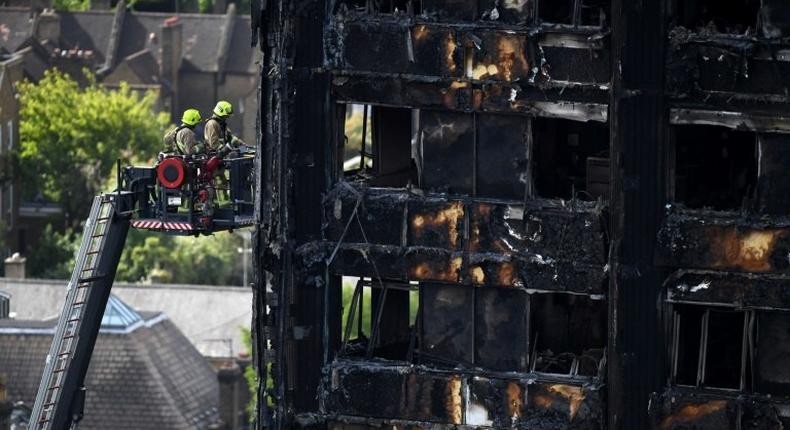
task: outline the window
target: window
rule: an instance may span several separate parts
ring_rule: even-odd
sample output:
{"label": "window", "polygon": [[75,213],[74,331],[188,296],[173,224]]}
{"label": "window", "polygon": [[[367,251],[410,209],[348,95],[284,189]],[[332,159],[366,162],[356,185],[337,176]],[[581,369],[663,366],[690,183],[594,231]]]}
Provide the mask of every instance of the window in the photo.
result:
{"label": "window", "polygon": [[511,115],[464,113],[441,111],[421,110],[420,115],[420,149],[422,164],[421,186],[429,191],[522,201],[526,188],[527,174],[528,138],[529,120],[526,116]]}
{"label": "window", "polygon": [[367,278],[343,277],[342,298],[343,313],[342,324],[343,341],[339,355],[349,356],[376,357],[397,360],[411,360],[413,353],[418,299],[416,285],[394,282],[381,282]]}
{"label": "window", "polygon": [[597,375],[607,341],[607,315],[608,309],[605,302],[591,299],[587,296],[552,293],[536,294],[531,298],[532,325],[530,332],[532,339],[532,371],[556,374],[564,374],[590,376]]}
{"label": "window", "polygon": [[410,183],[417,183],[416,163],[412,155],[412,142],[414,115],[410,109],[404,109],[365,105],[350,104],[340,106],[339,112],[343,119],[342,135],[340,139],[342,159],[342,170],[346,178],[364,180],[373,186],[390,187],[403,187]]}
{"label": "window", "polygon": [[574,376],[597,377],[601,372],[607,338],[607,306],[605,301],[593,300],[586,296],[557,293],[529,294],[521,289],[490,287],[478,287],[439,283],[397,283],[365,278],[343,277],[343,340],[339,355],[345,357],[375,357],[450,368],[459,366],[483,368],[494,371],[535,372]]}
{"label": "window", "polygon": [[738,210],[754,193],[757,177],[756,134],[749,132],[737,131],[722,127],[689,125],[674,126],[675,150],[675,200],[691,208],[711,208],[717,210]]}
{"label": "window", "polygon": [[[673,305],[673,330],[672,381],[679,385],[695,386],[731,390],[752,391],[752,371],[755,354],[754,328],[756,315],[755,311],[743,311],[720,307],[712,307],[696,305]],[[781,332],[783,326],[769,321],[767,325]],[[758,374],[764,373],[758,360]],[[766,343],[763,347],[771,347]],[[759,345],[756,351],[760,351]]]}
{"label": "window", "polygon": [[561,24],[568,24],[588,26],[606,26],[607,18],[611,10],[611,0],[539,0],[538,15],[542,22]]}
{"label": "window", "polygon": [[541,21],[552,23],[558,23],[571,24],[574,14],[575,0],[539,0],[539,10],[538,15]]}
{"label": "window", "polygon": [[532,151],[535,188],[536,194],[541,197],[550,198],[594,200],[600,197],[606,199],[608,195],[609,179],[609,130],[607,124],[591,122],[580,122],[563,119],[535,118],[532,124],[533,146]]}
{"label": "window", "polygon": [[760,312],[757,317],[755,363],[755,383],[754,390],[759,393],[766,394],[777,394],[785,396],[790,395],[790,368],[787,364],[787,359],[790,355],[790,313],[778,312]]}
{"label": "window", "polygon": [[710,0],[673,0],[678,24],[691,29],[709,28],[712,24],[719,32],[743,34],[747,28],[756,29],[761,0],[742,0],[732,1]]}

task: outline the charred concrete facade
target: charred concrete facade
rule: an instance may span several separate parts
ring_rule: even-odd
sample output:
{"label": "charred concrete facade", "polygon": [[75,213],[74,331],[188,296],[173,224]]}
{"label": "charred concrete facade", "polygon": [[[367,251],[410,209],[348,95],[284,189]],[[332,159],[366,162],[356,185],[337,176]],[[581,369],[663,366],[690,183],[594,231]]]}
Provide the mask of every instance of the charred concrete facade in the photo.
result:
{"label": "charred concrete facade", "polygon": [[[790,377],[785,363],[790,352],[790,227],[789,119],[790,9],[782,1],[644,0],[463,0],[268,0],[253,4],[254,38],[265,54],[261,70],[257,211],[254,346],[261,383],[258,427],[353,429],[398,428],[663,429],[781,428],[790,424]],[[355,281],[343,301],[343,279]]]}

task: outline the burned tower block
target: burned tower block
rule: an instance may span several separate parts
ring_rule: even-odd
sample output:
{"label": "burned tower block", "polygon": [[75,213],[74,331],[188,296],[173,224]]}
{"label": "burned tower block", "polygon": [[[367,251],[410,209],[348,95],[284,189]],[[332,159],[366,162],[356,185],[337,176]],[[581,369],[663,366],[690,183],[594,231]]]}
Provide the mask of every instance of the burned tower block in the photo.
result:
{"label": "burned tower block", "polygon": [[312,1],[272,0],[252,7],[257,42],[264,52],[260,91],[254,340],[260,381],[257,423],[259,427],[327,429],[508,428],[541,429],[779,429],[790,424],[790,277],[790,129],[787,78],[790,74],[790,10],[781,1],[625,0],[448,0]]}

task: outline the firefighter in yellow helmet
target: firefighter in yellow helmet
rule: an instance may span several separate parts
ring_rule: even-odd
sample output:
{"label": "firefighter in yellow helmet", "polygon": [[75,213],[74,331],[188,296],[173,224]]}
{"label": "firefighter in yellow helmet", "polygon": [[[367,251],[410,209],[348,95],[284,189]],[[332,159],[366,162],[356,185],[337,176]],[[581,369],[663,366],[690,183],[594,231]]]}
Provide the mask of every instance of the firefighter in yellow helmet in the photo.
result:
{"label": "firefighter in yellow helmet", "polygon": [[169,132],[164,137],[165,147],[167,151],[177,153],[181,155],[194,155],[197,151],[197,140],[194,131],[195,126],[201,121],[201,116],[199,110],[190,108],[184,111],[181,120],[181,125]]}
{"label": "firefighter in yellow helmet", "polygon": [[226,153],[234,151],[242,145],[246,146],[244,142],[233,134],[229,128],[226,121],[233,113],[233,107],[228,101],[219,101],[214,108],[212,117],[207,120],[204,129],[204,138],[206,143],[207,149]]}

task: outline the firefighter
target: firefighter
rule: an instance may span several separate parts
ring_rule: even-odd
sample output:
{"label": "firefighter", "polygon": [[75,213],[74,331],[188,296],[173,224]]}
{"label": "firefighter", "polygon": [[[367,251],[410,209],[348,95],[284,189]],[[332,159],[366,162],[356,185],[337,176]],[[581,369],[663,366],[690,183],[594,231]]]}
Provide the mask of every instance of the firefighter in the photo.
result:
{"label": "firefighter", "polygon": [[164,140],[165,146],[167,151],[177,153],[181,155],[190,156],[195,154],[198,150],[197,145],[197,141],[194,130],[195,126],[201,121],[201,116],[199,110],[190,108],[184,111],[182,116],[181,123],[178,127],[165,135]]}
{"label": "firefighter", "polygon": [[[238,156],[239,150],[243,151],[246,147],[245,143],[231,132],[227,124],[227,120],[233,112],[233,108],[230,102],[224,101],[219,101],[214,108],[212,117],[206,121],[204,129],[204,136],[207,150],[212,151],[217,151],[224,156],[228,155],[232,158]],[[224,169],[216,169],[215,176],[216,187],[219,192],[217,196],[221,201],[229,201],[228,183]]]}
{"label": "firefighter", "polygon": [[219,101],[214,108],[212,117],[207,120],[204,129],[204,136],[207,149],[221,152],[224,154],[234,151],[241,146],[246,146],[244,142],[233,134],[227,125],[226,121],[233,112],[233,107],[228,101]]}

